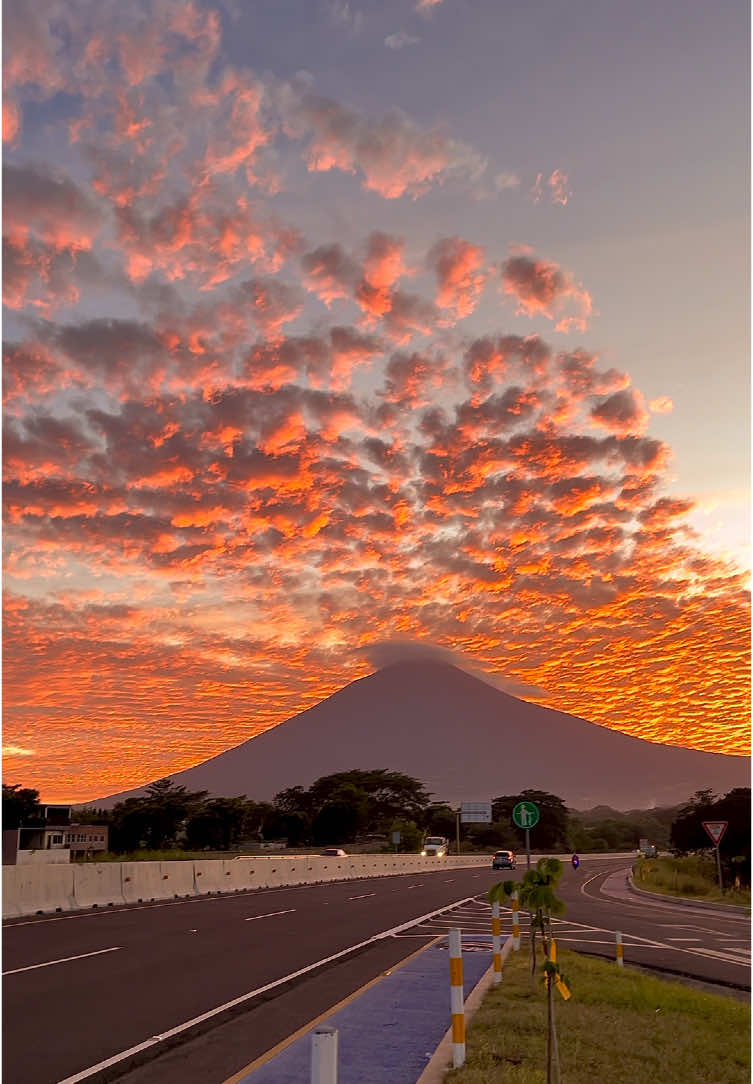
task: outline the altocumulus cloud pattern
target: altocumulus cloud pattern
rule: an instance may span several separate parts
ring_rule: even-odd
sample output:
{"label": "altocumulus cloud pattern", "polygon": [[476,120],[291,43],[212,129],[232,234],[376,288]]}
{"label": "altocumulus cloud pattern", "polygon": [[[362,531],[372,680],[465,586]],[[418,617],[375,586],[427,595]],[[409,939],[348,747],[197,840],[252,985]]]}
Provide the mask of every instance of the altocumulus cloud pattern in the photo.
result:
{"label": "altocumulus cloud pattern", "polygon": [[[432,234],[384,224],[405,203],[417,207],[439,189],[468,198],[486,179],[486,157],[453,133],[421,124],[399,108],[378,115],[319,93],[305,75],[285,81],[229,61],[227,11],[197,3],[21,0],[6,4],[4,136],[5,467],[5,727],[11,771],[69,798],[83,798],[179,770],[282,721],[370,669],[367,646],[396,638],[434,642],[473,658],[479,668],[547,691],[547,704],[642,737],[717,751],[745,753],[748,734],[748,602],[741,570],[706,553],[686,520],[694,501],[668,492],[669,447],[650,435],[650,407],[628,373],[603,364],[573,338],[594,318],[594,302],[576,272],[523,245],[491,252],[444,219]],[[305,208],[330,192],[364,200],[361,236],[320,233]],[[563,215],[568,179],[558,172],[550,187]],[[530,329],[533,316],[551,325],[552,343]]]}

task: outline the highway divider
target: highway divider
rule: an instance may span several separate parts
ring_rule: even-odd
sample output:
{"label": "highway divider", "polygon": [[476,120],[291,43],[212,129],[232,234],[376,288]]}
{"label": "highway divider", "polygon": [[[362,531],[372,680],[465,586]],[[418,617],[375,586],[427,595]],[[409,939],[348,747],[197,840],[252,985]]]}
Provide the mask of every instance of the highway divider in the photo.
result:
{"label": "highway divider", "polygon": [[[361,878],[491,866],[490,854],[442,857],[399,854],[332,856],[299,854],[288,856],[252,856],[233,859],[159,862],[87,863],[3,866],[3,918],[9,918],[248,891],[261,888],[323,883]],[[598,855],[602,858],[623,856]]]}
{"label": "highway divider", "polygon": [[3,866],[3,917],[16,917],[41,913],[50,913],[73,910],[79,907],[75,899],[74,880],[74,867],[70,865],[55,864],[41,865],[27,865]]}
{"label": "highway divider", "polygon": [[488,855],[440,859],[415,855],[333,856],[296,855],[292,856],[266,856],[204,861],[76,863],[69,865],[9,866],[3,867],[3,919],[202,896],[244,892],[255,889],[319,883],[377,876],[386,876],[448,868],[464,868],[489,865]]}

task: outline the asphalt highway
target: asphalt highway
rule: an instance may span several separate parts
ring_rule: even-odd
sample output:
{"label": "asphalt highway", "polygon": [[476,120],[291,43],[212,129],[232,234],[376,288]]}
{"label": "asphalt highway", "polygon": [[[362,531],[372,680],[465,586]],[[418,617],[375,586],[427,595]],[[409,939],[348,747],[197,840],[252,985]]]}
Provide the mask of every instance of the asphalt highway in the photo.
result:
{"label": "asphalt highway", "polygon": [[[125,1076],[129,1084],[179,1081],[183,1084],[219,1084],[240,1068],[448,928],[460,924],[467,939],[489,930],[488,887],[509,873],[476,868],[285,888],[76,914],[14,920],[4,925],[4,1073],[15,1084],[76,1084]],[[576,872],[567,865],[560,892],[568,905],[564,922],[557,924],[557,937],[564,946],[612,956],[615,929],[623,931],[626,961],[750,989],[748,919],[625,896],[626,859],[585,860]],[[525,859],[512,877],[522,878]],[[510,914],[506,914],[503,929],[510,932]],[[436,913],[457,904],[455,912]]]}

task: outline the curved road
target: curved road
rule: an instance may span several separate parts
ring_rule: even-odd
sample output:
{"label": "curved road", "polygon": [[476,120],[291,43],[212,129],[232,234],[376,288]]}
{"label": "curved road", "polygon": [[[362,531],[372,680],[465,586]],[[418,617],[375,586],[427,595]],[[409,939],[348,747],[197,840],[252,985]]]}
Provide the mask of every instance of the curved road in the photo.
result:
{"label": "curved road", "polygon": [[[124,1077],[131,1084],[219,1084],[243,1066],[451,926],[462,926],[469,951],[475,934],[489,936],[488,886],[510,874],[476,868],[265,890],[229,896],[201,898],[74,914],[14,920],[4,925],[4,1071],[15,1084],[76,1084]],[[567,862],[560,893],[567,903],[566,917],[556,923],[556,936],[564,946],[613,956],[615,929],[623,932],[626,962],[658,967],[698,979],[750,989],[749,921],[745,917],[626,895],[624,881],[629,859],[586,857],[577,872]],[[520,880],[525,869],[524,859],[513,876]],[[503,932],[510,932],[510,912],[503,921]]]}

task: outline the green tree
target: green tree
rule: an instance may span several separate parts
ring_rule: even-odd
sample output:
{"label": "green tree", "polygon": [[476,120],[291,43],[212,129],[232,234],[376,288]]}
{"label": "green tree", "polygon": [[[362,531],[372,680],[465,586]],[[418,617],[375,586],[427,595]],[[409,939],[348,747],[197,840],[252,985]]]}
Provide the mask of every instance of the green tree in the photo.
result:
{"label": "green tree", "polygon": [[312,812],[312,797],[309,791],[301,786],[295,786],[279,792],[274,798],[274,806],[284,813],[294,813],[309,817]]}
{"label": "green tree", "polygon": [[405,853],[416,853],[421,851],[424,838],[424,834],[415,822],[402,819],[396,819],[390,827],[390,837],[392,832],[400,831],[400,842],[398,846],[398,850]]}
{"label": "green tree", "polygon": [[236,845],[244,837],[249,804],[243,796],[232,798],[216,798],[199,803],[185,821],[185,844],[190,849],[210,848],[216,850],[227,850]]}
{"label": "green tree", "polygon": [[25,821],[37,818],[40,814],[39,793],[36,789],[23,788],[21,784],[8,785],[2,783],[2,818],[3,828],[10,829],[21,827]]}
{"label": "green tree", "polygon": [[314,842],[319,845],[347,843],[354,841],[357,835],[360,823],[360,813],[358,807],[346,801],[326,803],[314,817],[312,825],[312,833]]}
{"label": "green tree", "polygon": [[420,823],[429,802],[429,796],[421,782],[403,773],[383,769],[367,770],[355,769],[319,778],[309,789],[312,810],[317,811],[336,798],[337,791],[344,786],[351,786],[368,796],[368,807],[363,828],[370,831],[386,831],[393,820],[400,817]]}
{"label": "green tree", "polygon": [[194,812],[207,795],[207,791],[189,792],[185,787],[176,785],[168,777],[149,785],[144,796],[129,798],[123,802],[117,803],[112,812],[112,849],[120,852],[133,850],[143,845],[153,849],[161,849],[174,843],[187,818]]}
{"label": "green tree", "polygon": [[551,915],[564,913],[566,904],[555,895],[555,889],[562,874],[562,863],[556,858],[543,858],[538,861],[535,869],[526,872],[519,890],[520,904],[531,914],[531,973],[535,975],[536,965],[536,934],[540,932],[546,956],[549,956],[549,942],[551,938]]}
{"label": "green tree", "polygon": [[288,839],[292,833],[297,839],[311,839],[316,843],[351,842],[359,835],[366,833],[386,833],[394,820],[401,819],[423,825],[430,798],[420,781],[397,771],[353,769],[320,777],[307,789],[300,786],[291,787],[279,792],[274,798],[274,808],[279,816],[286,818]]}
{"label": "green tree", "polygon": [[447,803],[432,803],[427,808],[424,815],[423,824],[427,834],[434,835],[439,835],[449,838],[454,838],[456,826],[456,813]]}

